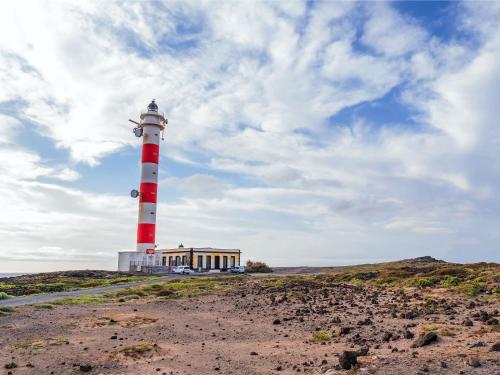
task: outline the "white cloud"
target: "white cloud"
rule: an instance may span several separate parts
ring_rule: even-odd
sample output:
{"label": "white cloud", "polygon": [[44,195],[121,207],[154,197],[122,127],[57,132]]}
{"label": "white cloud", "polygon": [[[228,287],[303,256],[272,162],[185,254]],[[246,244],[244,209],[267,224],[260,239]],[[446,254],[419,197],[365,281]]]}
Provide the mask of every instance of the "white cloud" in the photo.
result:
{"label": "white cloud", "polygon": [[[478,36],[477,46],[459,39],[442,40],[423,24],[398,13],[391,4],[340,2],[244,2],[240,4],[171,2],[160,8],[147,3],[34,1],[21,3],[3,2],[0,7],[0,108],[10,108],[0,119],[0,147],[2,185],[0,191],[7,206],[0,217],[3,233],[2,248],[14,248],[19,260],[32,252],[40,258],[55,259],[63,252],[67,267],[74,258],[97,266],[101,255],[111,268],[116,249],[133,248],[137,203],[121,197],[85,191],[78,163],[96,167],[103,158],[137,142],[127,122],[154,96],[170,118],[161,155],[199,169],[190,176],[165,178],[160,189],[176,189],[176,200],[160,194],[158,243],[171,247],[182,241],[195,245],[238,246],[252,255],[280,263],[297,262],[310,256],[309,246],[314,246],[317,262],[397,257],[401,248],[418,255],[423,248],[454,257],[453,246],[462,249],[473,238],[483,240],[484,249],[490,250],[499,224],[497,187],[500,180],[496,159],[499,150],[496,109],[500,94],[499,33],[493,26],[496,6],[464,7],[462,28]],[[415,114],[410,124],[363,117],[330,120],[341,111],[379,99],[396,89],[403,91],[399,99]],[[67,150],[71,160],[48,160],[40,150],[23,147],[22,132],[34,132],[33,127],[58,149]],[[386,249],[372,254],[374,245]],[[449,244],[443,249],[435,237]]]}

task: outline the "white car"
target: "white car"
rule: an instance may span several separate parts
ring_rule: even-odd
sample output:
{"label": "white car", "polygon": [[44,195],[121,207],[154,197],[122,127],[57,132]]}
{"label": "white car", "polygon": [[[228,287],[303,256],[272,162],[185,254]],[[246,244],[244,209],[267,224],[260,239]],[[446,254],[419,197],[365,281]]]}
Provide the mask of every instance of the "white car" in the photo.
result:
{"label": "white car", "polygon": [[173,273],[186,274],[190,274],[192,271],[189,266],[177,266],[172,269]]}
{"label": "white car", "polygon": [[237,266],[230,268],[230,272],[233,273],[245,273],[245,266]]}

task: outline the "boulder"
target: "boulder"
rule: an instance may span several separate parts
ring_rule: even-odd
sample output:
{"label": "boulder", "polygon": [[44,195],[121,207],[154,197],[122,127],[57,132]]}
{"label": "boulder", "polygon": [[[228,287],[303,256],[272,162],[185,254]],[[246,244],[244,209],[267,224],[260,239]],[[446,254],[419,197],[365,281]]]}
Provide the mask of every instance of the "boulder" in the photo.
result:
{"label": "boulder", "polygon": [[413,344],[412,347],[420,347],[428,345],[438,340],[438,336],[436,333],[431,331],[431,332],[422,333]]}

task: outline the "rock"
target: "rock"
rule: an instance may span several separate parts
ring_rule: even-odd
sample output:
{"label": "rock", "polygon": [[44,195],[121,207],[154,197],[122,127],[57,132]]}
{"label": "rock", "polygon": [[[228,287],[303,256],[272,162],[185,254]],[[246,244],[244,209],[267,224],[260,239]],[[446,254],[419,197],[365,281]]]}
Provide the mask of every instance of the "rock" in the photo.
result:
{"label": "rock", "polygon": [[353,367],[352,366],[357,364],[358,351],[343,351],[339,357],[339,363],[342,369],[349,370]]}
{"label": "rock", "polygon": [[112,340],[116,340],[117,339],[117,335],[113,335],[109,338]]}
{"label": "rock", "polygon": [[359,349],[361,350],[355,351],[343,351],[339,357],[339,363],[342,369],[350,369],[353,365],[357,364],[357,357],[360,356],[365,356],[368,354],[369,348],[370,347],[366,346]]}
{"label": "rock", "polygon": [[368,318],[366,318],[366,319],[358,321],[357,325],[362,326],[368,325],[372,325],[374,323]]}
{"label": "rock", "polygon": [[250,355],[254,356],[258,355],[258,353],[254,351],[253,351],[249,353],[251,354]]}
{"label": "rock", "polygon": [[280,319],[276,319],[273,321],[273,325],[277,325],[281,324],[281,323]]}
{"label": "rock", "polygon": [[481,364],[478,358],[476,357],[471,357],[467,360],[467,364],[472,367],[474,367],[476,368],[481,366]]}
{"label": "rock", "polygon": [[405,340],[406,339],[412,339],[414,337],[414,333],[408,330],[407,329],[404,333]]}
{"label": "rock", "polygon": [[473,326],[473,322],[468,318],[465,318],[462,324],[463,324],[463,325],[468,327]]}
{"label": "rock", "polygon": [[84,364],[79,366],[79,370],[82,372],[90,372],[92,370],[92,366],[88,364]]}
{"label": "rock", "polygon": [[383,341],[386,342],[390,341],[391,337],[393,336],[392,332],[385,332],[382,338]]}
{"label": "rock", "polygon": [[500,351],[500,342],[496,342],[498,343],[493,344],[490,350],[492,351],[496,351],[496,352]]}
{"label": "rock", "polygon": [[401,314],[401,318],[409,319],[413,319],[417,317],[418,317],[418,312],[411,310],[413,311],[408,311]]}
{"label": "rock", "polygon": [[483,347],[487,345],[484,342],[480,341],[475,343],[471,345],[470,344],[470,348]]}
{"label": "rock", "polygon": [[436,341],[438,337],[436,333],[431,331],[432,332],[428,332],[421,334],[413,344],[412,347],[417,348],[415,347],[420,347],[428,345]]}
{"label": "rock", "polygon": [[340,335],[346,335],[350,333],[351,328],[346,326],[340,328]]}
{"label": "rock", "polygon": [[277,366],[275,370],[278,371],[282,371],[283,370],[282,366]]}

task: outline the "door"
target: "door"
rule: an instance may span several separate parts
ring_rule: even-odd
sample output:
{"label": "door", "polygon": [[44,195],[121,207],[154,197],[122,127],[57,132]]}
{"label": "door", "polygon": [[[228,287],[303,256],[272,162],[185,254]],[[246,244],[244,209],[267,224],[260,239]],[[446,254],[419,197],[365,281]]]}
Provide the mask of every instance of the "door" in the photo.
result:
{"label": "door", "polygon": [[214,266],[215,269],[220,269],[220,256],[215,256],[214,261],[215,265]]}
{"label": "door", "polygon": [[206,269],[209,270],[211,269],[211,256],[207,255],[206,258]]}
{"label": "door", "polygon": [[197,267],[198,269],[202,269],[203,265],[203,258],[200,254],[197,258]]}
{"label": "door", "polygon": [[221,268],[226,269],[227,269],[228,264],[227,260],[228,262],[227,256],[223,256],[223,267]]}

